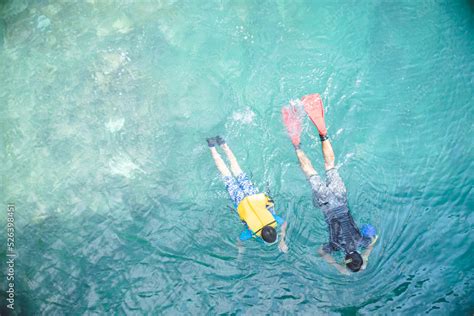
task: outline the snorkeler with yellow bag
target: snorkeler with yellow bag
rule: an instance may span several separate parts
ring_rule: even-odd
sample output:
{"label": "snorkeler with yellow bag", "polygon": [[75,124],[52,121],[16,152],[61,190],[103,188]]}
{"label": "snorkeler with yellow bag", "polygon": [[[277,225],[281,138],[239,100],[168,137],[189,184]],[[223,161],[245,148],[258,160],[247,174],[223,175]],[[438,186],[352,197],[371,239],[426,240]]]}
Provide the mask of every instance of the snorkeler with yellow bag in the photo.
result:
{"label": "snorkeler with yellow bag", "polygon": [[[249,178],[241,169],[233,153],[222,137],[218,136],[212,138],[208,138],[207,142],[216,165],[222,176],[227,190],[235,206],[240,219],[245,223],[246,228],[239,236],[239,241],[244,241],[253,238],[262,240],[267,244],[274,244],[278,242],[280,251],[287,252],[288,248],[285,242],[285,238],[287,223],[275,213],[273,200],[264,193],[259,193],[257,188],[253,184]],[[216,146],[220,146],[226,155],[230,163],[230,171],[217,150]],[[276,230],[278,225],[281,225],[281,232],[279,237]]]}

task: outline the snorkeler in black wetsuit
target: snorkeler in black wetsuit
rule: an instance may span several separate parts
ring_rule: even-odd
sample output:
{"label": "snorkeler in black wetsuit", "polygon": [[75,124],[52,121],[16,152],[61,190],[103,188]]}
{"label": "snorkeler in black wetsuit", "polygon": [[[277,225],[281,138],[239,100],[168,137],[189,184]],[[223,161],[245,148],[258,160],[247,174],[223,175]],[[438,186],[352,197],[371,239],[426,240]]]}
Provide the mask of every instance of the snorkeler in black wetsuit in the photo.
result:
{"label": "snorkeler in black wetsuit", "polygon": [[[301,109],[294,106],[283,109],[283,118],[297,155],[302,170],[311,184],[313,195],[313,203],[322,210],[329,230],[329,242],[319,249],[320,255],[329,263],[336,267],[338,271],[344,274],[349,274],[349,270],[355,272],[366,269],[369,256],[377,239],[375,228],[370,225],[364,225],[360,231],[356,225],[348,208],[346,188],[334,165],[335,156],[325,127],[323,105],[319,95],[314,94],[303,97],[301,102],[304,106],[304,110],[316,126],[320,134],[323,156],[325,161],[326,181],[322,181],[304,152],[300,148],[300,135],[301,129],[299,121]],[[343,251],[345,255],[344,266],[338,263],[331,255],[334,251]],[[359,248],[366,248],[362,255],[358,252]]]}

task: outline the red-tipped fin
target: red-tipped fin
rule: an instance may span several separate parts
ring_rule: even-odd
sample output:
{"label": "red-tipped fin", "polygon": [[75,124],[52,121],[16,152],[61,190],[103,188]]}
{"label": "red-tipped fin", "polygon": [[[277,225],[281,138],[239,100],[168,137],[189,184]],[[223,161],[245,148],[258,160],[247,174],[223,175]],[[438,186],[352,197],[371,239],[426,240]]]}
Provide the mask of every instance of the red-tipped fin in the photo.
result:
{"label": "red-tipped fin", "polygon": [[296,147],[300,145],[300,137],[302,129],[300,118],[295,108],[287,106],[282,108],[282,114],[283,122],[286,128],[292,143]]}
{"label": "red-tipped fin", "polygon": [[327,129],[325,124],[323,103],[321,98],[319,94],[311,94],[305,96],[301,98],[301,102],[303,103],[305,111],[311,120],[318,130],[318,131],[321,136],[325,136],[327,133]]}

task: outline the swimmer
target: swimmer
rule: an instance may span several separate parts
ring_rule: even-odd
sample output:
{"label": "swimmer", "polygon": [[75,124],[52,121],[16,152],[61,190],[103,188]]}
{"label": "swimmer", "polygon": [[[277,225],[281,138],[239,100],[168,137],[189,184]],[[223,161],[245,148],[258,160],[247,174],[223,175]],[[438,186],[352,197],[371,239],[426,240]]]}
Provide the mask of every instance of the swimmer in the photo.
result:
{"label": "swimmer", "polygon": [[[240,218],[244,223],[246,227],[239,237],[239,241],[244,241],[253,238],[262,240],[267,244],[273,244],[278,243],[280,251],[287,253],[288,249],[285,240],[287,222],[285,221],[275,213],[273,200],[264,193],[258,193],[258,189],[254,185],[246,174],[241,169],[236,158],[230,148],[222,137],[217,136],[212,138],[208,138],[207,142],[216,165],[222,176],[224,183],[232,201]],[[226,155],[230,163],[230,171],[217,150],[216,146],[220,146]],[[278,242],[278,235],[276,229],[274,229],[281,224],[280,241]]]}
{"label": "swimmer", "polygon": [[[346,188],[335,167],[335,157],[325,126],[323,105],[319,94],[313,94],[302,97],[300,106],[293,104],[282,109],[283,120],[296,152],[302,170],[310,183],[313,194],[313,203],[322,210],[329,232],[329,242],[319,249],[319,253],[327,262],[335,267],[341,274],[349,275],[349,271],[357,272],[366,268],[369,256],[378,237],[373,226],[366,224],[360,230],[355,223],[348,206]],[[313,167],[311,162],[300,147],[301,122],[300,117],[305,111],[318,130],[320,137],[326,172],[326,181],[324,182]],[[337,262],[332,255],[335,251],[341,251],[345,254],[344,265]],[[362,256],[359,252],[360,247],[364,249]]]}

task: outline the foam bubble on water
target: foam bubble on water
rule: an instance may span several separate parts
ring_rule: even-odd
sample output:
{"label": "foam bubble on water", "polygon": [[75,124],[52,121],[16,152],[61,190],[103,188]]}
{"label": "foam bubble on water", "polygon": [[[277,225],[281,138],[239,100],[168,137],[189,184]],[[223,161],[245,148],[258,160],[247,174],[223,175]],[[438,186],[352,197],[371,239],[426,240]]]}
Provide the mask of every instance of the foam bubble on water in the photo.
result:
{"label": "foam bubble on water", "polygon": [[132,162],[131,158],[126,156],[121,155],[111,159],[109,162],[109,166],[111,173],[111,174],[123,176],[127,178],[131,178],[133,174],[136,170],[142,171],[144,170],[140,169],[138,165],[133,162]]}
{"label": "foam bubble on water", "polygon": [[345,129],[341,128],[336,132],[335,136],[337,136],[343,132],[344,130]]}
{"label": "foam bubble on water", "polygon": [[349,161],[355,154],[356,153],[347,153],[344,157],[342,161],[338,164],[337,164],[336,168],[340,168],[341,167]]}
{"label": "foam bubble on water", "polygon": [[253,123],[253,121],[256,115],[256,114],[248,107],[242,111],[238,112],[234,112],[232,115],[232,119],[235,121],[237,121],[243,124],[248,124],[246,125]]}
{"label": "foam bubble on water", "polygon": [[252,43],[254,43],[254,36],[247,30],[242,25],[240,26],[236,26],[236,33],[235,31],[236,36],[240,37],[247,41],[249,41]]}
{"label": "foam bubble on water", "polygon": [[120,118],[115,120],[110,119],[105,125],[108,130],[113,133],[118,131],[122,129],[124,125],[124,118]]}

